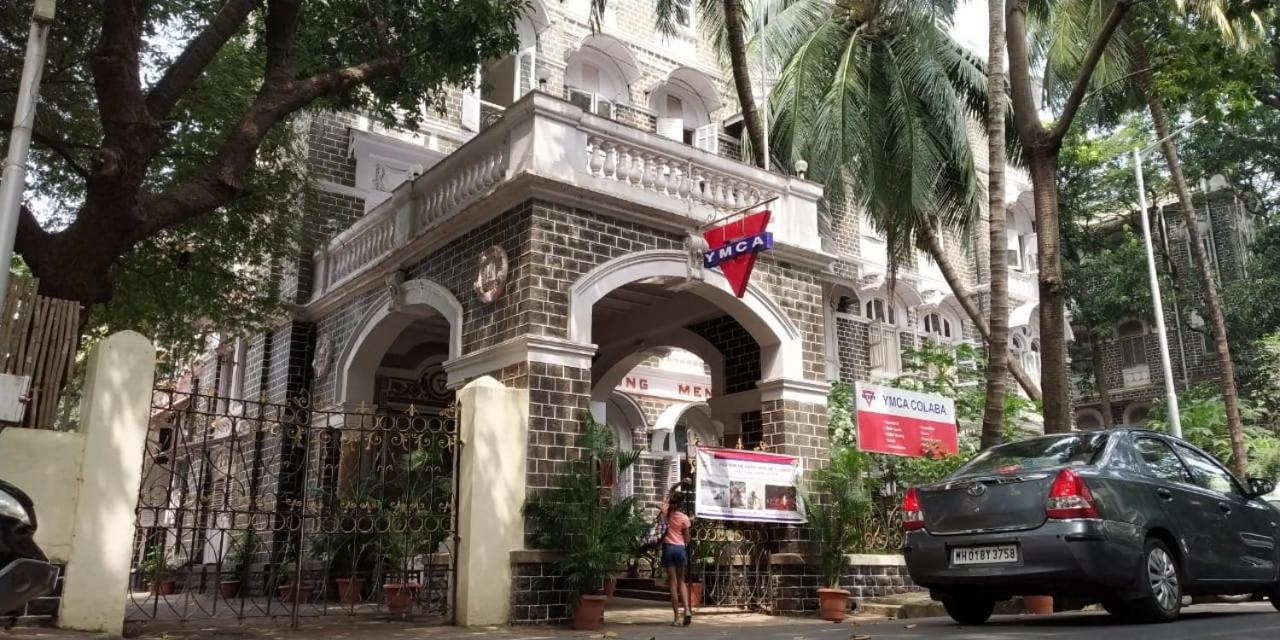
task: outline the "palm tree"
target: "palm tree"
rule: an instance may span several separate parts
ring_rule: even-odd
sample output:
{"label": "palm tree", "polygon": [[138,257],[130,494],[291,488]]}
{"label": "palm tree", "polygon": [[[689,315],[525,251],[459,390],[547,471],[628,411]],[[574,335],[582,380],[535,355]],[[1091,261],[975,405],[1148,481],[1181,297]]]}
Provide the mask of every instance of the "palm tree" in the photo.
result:
{"label": "palm tree", "polygon": [[[1041,377],[1044,393],[1043,413],[1046,433],[1065,432],[1071,430],[1070,381],[1066,358],[1065,292],[1062,279],[1061,250],[1056,181],[1058,159],[1063,140],[1071,127],[1090,87],[1092,78],[1112,40],[1135,0],[1006,0],[1006,34],[1010,88],[1015,125],[1032,182],[1038,233],[1040,299],[1039,303],[1042,352]],[[1029,14],[1047,20],[1054,12],[1072,5],[1082,5],[1095,10],[1076,13],[1102,17],[1097,27],[1082,30],[1081,42],[1087,41],[1073,77],[1068,82],[1070,89],[1060,102],[1059,118],[1048,126],[1041,120],[1030,64]]]}
{"label": "palm tree", "polygon": [[[990,353],[1008,353],[1009,336],[1008,261],[1006,257],[1005,203],[1004,198],[1005,132],[1005,113],[1003,59],[1004,29],[1003,0],[989,0],[989,42],[987,66],[987,110],[986,131],[988,142],[988,201],[989,223],[991,336],[989,344]],[[1000,444],[1003,429],[1005,386],[1007,369],[1004,358],[989,357],[987,363],[985,406],[980,447],[984,449]]]}
{"label": "palm tree", "polygon": [[[824,183],[832,211],[863,209],[888,241],[893,264],[902,263],[919,246],[934,260],[965,311],[990,346],[992,331],[964,282],[941,247],[940,235],[950,230],[966,234],[981,211],[982,190],[967,132],[968,122],[984,117],[987,108],[984,65],[948,36],[954,1],[854,0],[837,3],[821,0],[796,0],[775,13],[762,34],[782,71],[769,103],[774,125],[770,132],[775,156],[790,166],[805,159],[820,159],[810,165],[810,177]],[[1030,397],[1039,399],[1041,393],[1007,349],[991,347],[991,353],[1005,352],[1008,367]]]}

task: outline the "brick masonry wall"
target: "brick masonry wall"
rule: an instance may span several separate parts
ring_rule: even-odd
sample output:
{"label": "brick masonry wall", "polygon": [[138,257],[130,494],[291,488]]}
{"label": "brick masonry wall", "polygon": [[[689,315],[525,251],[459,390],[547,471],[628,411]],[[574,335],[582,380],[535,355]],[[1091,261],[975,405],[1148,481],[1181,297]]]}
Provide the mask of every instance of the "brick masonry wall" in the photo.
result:
{"label": "brick masonry wall", "polygon": [[[817,589],[823,585],[819,567],[815,565],[797,564],[774,564],[771,569],[771,596],[773,604],[773,613],[781,615],[804,615],[819,609]],[[851,600],[856,603],[864,600],[920,590],[914,585],[904,566],[881,566],[847,565],[840,578],[840,588],[851,592]]]}
{"label": "brick masonry wall", "polygon": [[514,563],[513,568],[513,577],[511,619],[512,624],[538,624],[561,623],[569,619],[570,604],[573,595],[561,575],[555,563]]}
{"label": "brick masonry wall", "polygon": [[749,333],[735,320],[727,314],[719,317],[686,327],[709,342],[724,356],[725,383],[723,391],[714,388],[713,393],[726,395],[754,389],[761,378],[761,358],[759,346]]}

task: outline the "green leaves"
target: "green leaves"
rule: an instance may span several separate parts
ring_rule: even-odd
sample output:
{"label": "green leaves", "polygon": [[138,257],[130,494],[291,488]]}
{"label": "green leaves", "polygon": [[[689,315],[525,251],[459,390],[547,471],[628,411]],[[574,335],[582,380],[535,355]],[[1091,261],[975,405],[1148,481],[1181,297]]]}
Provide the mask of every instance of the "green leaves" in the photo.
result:
{"label": "green leaves", "polygon": [[814,542],[818,545],[820,567],[825,587],[838,587],[840,575],[844,566],[844,556],[855,551],[860,534],[859,526],[870,507],[871,502],[862,480],[869,467],[867,455],[847,446],[833,446],[828,466],[810,472],[804,505],[808,526]]}
{"label": "green leaves", "polygon": [[770,99],[772,147],[787,165],[807,161],[811,178],[823,183],[835,211],[866,209],[874,226],[887,237],[891,254],[900,262],[912,255],[917,225],[940,221],[949,227],[964,228],[975,218],[983,196],[967,134],[968,121],[981,118],[985,108],[985,71],[977,58],[966,54],[948,35],[949,3],[880,2],[816,7],[800,2],[781,14],[788,19],[769,25],[764,34],[784,66]]}
{"label": "green leaves", "polygon": [[638,453],[619,452],[608,428],[595,422],[589,414],[584,413],[581,418],[583,429],[580,437],[584,452],[583,458],[570,461],[568,472],[557,476],[557,486],[531,496],[524,509],[534,543],[539,547],[561,554],[560,568],[569,587],[578,594],[592,593],[602,588],[606,579],[627,561],[648,525],[639,514],[634,497],[616,498],[600,484],[601,469],[625,470],[638,459]]}

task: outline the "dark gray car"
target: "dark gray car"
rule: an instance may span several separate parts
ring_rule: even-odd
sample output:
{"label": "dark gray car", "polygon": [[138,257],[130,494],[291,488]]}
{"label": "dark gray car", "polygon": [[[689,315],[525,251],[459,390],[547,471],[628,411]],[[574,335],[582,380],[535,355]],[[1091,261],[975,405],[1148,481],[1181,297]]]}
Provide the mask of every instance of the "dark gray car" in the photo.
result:
{"label": "dark gray car", "polygon": [[1148,621],[1172,621],[1178,617],[1184,595],[1263,594],[1280,610],[1280,509],[1259,498],[1273,490],[1273,482],[1253,479],[1243,484],[1212,456],[1179,439],[1150,430],[1124,428],[1105,431],[1044,436],[988,449],[939,483],[910,489],[904,501],[905,559],[912,579],[942,601],[951,617],[965,625],[986,622],[997,601],[1021,594],[1096,599],[1112,614]]}

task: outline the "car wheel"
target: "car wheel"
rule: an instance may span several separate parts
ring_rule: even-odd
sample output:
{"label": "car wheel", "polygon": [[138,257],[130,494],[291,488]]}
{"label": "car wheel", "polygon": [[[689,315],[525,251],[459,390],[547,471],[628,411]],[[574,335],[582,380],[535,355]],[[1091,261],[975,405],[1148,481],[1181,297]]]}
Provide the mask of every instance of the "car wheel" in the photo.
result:
{"label": "car wheel", "polygon": [[1181,572],[1174,555],[1164,543],[1155,539],[1147,540],[1145,548],[1144,561],[1141,565],[1141,597],[1131,603],[1133,614],[1140,620],[1146,622],[1170,622],[1177,619],[1182,605]]}
{"label": "car wheel", "polygon": [[985,623],[991,616],[995,607],[994,599],[967,597],[950,597],[943,600],[944,609],[953,620],[962,625],[979,625]]}
{"label": "car wheel", "polygon": [[1280,584],[1278,584],[1267,596],[1273,607],[1280,611]]}

